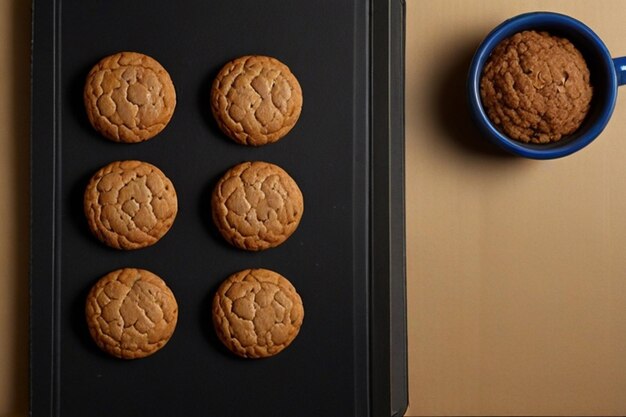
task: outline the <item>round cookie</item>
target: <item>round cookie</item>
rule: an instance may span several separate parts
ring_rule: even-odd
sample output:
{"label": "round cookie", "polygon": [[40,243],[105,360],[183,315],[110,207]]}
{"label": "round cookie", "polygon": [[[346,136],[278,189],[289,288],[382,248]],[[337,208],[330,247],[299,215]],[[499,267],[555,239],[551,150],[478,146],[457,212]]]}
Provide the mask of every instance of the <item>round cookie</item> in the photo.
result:
{"label": "round cookie", "polygon": [[84,92],[84,102],[88,118],[93,127],[104,136],[116,142],[135,143],[150,139],[163,130],[172,117],[176,104],[176,95],[173,83],[167,71],[154,59],[144,54],[133,52],[121,52],[104,58],[92,68],[87,77]]}
{"label": "round cookie", "polygon": [[146,269],[124,268],[109,273],[100,279],[91,289],[86,299],[86,319],[90,334],[97,345],[104,351],[116,357],[124,359],[133,359],[146,357],[161,349],[170,339],[177,325],[178,309],[176,300],[172,292],[161,278]]}
{"label": "round cookie", "polygon": [[271,163],[256,161],[238,164],[227,171],[214,188],[212,196],[212,211],[213,221],[223,237],[234,246],[244,250],[256,251],[271,248],[279,245],[289,238],[299,225],[304,209],[303,196],[295,181],[281,168]]}
{"label": "round cookie", "polygon": [[219,338],[229,350],[239,356],[247,358],[262,358],[276,355],[287,347],[297,337],[303,321],[304,313],[302,301],[292,284],[284,277],[273,271],[265,269],[246,269],[232,275],[222,282],[213,299],[212,316],[215,330]]}
{"label": "round cookie", "polygon": [[155,166],[145,162],[131,160],[112,162],[96,172],[87,185],[84,196],[84,210],[90,229],[99,240],[112,248],[128,250],[146,247],[154,244],[168,232],[176,217],[178,206],[176,193],[172,182]]}
{"label": "round cookie", "polygon": [[504,133],[510,138],[526,143],[546,143],[555,142],[575,132],[582,124],[590,108],[593,89],[590,82],[590,72],[582,55],[569,40],[551,35],[545,32],[523,31],[506,39],[496,46],[484,67],[480,87],[481,99],[489,119]]}
{"label": "round cookie", "polygon": [[214,80],[211,92],[211,108],[218,125],[225,134],[235,141],[244,145],[259,146],[278,141],[288,133],[296,123],[300,115],[303,101],[301,88],[296,78],[286,65],[274,58],[265,56],[243,56],[226,64]]}

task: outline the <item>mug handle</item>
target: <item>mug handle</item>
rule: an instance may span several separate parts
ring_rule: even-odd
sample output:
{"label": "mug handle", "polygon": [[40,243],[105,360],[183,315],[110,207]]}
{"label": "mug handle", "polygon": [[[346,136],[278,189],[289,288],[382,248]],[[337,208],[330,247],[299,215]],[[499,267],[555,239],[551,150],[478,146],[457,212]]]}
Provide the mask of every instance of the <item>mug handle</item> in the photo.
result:
{"label": "mug handle", "polygon": [[626,84],[626,57],[619,57],[617,58],[613,58],[613,61],[616,72],[618,85],[619,86]]}

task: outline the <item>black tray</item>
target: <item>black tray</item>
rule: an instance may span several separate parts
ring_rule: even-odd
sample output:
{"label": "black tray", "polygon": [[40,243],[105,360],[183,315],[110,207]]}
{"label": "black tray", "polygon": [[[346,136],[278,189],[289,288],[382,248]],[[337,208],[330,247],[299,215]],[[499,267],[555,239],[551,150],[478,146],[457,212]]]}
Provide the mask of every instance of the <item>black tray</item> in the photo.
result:
{"label": "black tray", "polygon": [[[134,1],[34,0],[33,26],[31,180],[31,415],[36,416],[166,416],[352,416],[357,417],[402,415],[407,405],[404,245],[404,79],[404,4],[401,0],[231,1]],[[141,159],[159,166],[173,181],[179,197],[179,214],[170,232],[155,246],[135,251],[117,251],[103,246],[90,235],[82,211],[82,193],[90,175],[108,162],[124,159]],[[158,137],[135,145],[116,144],[100,137],[89,125],[81,100],[85,74],[101,57],[124,49],[142,52],[157,58],[169,72],[176,87],[178,102],[172,122]],[[91,285],[106,272],[125,266],[146,268],[163,277],[176,295],[180,309],[177,329],[166,347],[149,358],[127,362],[106,356],[91,342],[84,320],[84,298]],[[305,100],[300,120],[288,136],[278,143],[259,148],[239,147],[220,133],[211,117],[208,98],[211,80],[226,61],[244,54],[271,54],[287,64],[299,79]],[[297,232],[279,248],[251,254],[228,246],[217,234],[210,220],[209,194],[218,177],[230,166],[245,160],[265,160],[282,166],[296,179],[305,196],[305,213]],[[290,347],[277,356],[262,360],[242,360],[227,352],[214,335],[210,318],[210,299],[218,284],[231,273],[251,266],[274,269],[290,279],[304,300],[305,318],[300,334]]]}

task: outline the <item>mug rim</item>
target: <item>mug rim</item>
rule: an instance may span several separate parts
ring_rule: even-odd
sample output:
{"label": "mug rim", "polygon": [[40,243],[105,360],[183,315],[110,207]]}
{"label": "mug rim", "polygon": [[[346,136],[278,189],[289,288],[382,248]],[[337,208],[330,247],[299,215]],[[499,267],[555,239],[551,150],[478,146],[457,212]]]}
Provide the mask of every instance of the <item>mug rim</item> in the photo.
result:
{"label": "mug rim", "polygon": [[[606,127],[615,107],[618,83],[612,57],[607,47],[597,34],[586,25],[575,18],[563,14],[551,12],[530,12],[518,15],[508,19],[496,26],[483,40],[477,49],[472,60],[468,76],[469,101],[473,116],[479,127],[487,136],[490,140],[510,152],[524,157],[536,159],[552,159],[569,155],[583,148],[593,141]],[[480,95],[480,82],[484,65],[494,48],[504,39],[518,32],[538,27],[551,25],[564,26],[583,36],[599,52],[603,59],[604,77],[608,78],[608,99],[596,121],[583,135],[571,141],[561,144],[555,142],[551,144],[527,144],[510,138],[498,130],[489,118],[483,107]],[[547,146],[544,150],[538,147]]]}

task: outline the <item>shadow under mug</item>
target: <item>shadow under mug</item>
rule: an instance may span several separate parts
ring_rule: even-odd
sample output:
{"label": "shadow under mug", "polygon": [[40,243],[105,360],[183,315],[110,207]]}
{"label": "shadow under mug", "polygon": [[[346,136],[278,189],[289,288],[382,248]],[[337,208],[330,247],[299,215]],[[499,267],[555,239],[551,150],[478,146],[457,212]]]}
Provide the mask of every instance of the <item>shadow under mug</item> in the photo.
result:
{"label": "shadow under mug", "polygon": [[[475,53],[470,66],[467,83],[469,103],[472,116],[482,133],[494,143],[514,154],[524,157],[536,159],[552,159],[569,155],[581,149],[593,141],[605,128],[614,110],[618,86],[626,83],[626,56],[613,59],[604,43],[591,29],[581,22],[569,16],[550,12],[533,12],[516,16],[502,23],[490,32],[482,42]],[[551,34],[570,40],[582,54],[589,68],[593,90],[593,95],[589,112],[578,130],[556,142],[545,144],[528,144],[511,139],[497,129],[488,117],[482,105],[480,94],[480,84],[483,68],[493,49],[503,40],[525,30],[545,31]]]}

